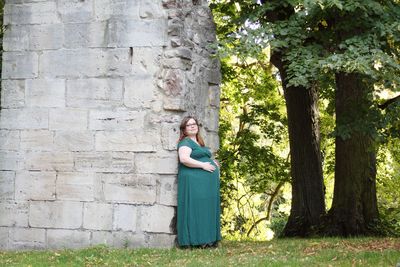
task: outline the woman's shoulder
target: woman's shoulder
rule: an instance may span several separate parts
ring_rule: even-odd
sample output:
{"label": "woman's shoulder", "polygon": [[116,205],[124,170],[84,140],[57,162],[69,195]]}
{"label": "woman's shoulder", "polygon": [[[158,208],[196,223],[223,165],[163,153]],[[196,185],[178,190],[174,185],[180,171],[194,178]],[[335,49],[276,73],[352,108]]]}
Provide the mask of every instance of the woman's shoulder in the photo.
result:
{"label": "woman's shoulder", "polygon": [[183,146],[186,146],[191,147],[191,143],[188,137],[186,137],[184,138],[178,142],[178,149]]}

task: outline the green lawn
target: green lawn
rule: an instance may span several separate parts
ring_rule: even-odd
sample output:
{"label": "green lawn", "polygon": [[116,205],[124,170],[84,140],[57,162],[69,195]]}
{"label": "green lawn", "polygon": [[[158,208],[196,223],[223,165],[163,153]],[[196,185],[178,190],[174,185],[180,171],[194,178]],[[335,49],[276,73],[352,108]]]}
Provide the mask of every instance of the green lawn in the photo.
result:
{"label": "green lawn", "polygon": [[0,266],[126,266],[250,266],[393,266],[400,265],[400,238],[387,238],[377,239],[369,238],[347,239],[329,238],[325,239],[279,239],[267,242],[251,242],[223,241],[217,249],[113,249],[101,246],[78,250],[40,251],[8,252],[0,252]]}

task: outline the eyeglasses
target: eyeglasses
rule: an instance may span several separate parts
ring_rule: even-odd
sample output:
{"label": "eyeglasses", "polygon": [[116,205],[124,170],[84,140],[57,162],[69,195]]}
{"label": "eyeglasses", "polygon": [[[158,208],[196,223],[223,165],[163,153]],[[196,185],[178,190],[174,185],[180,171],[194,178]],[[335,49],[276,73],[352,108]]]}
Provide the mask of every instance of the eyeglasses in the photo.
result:
{"label": "eyeglasses", "polygon": [[192,124],[187,124],[186,127],[197,126],[197,123],[190,123]]}

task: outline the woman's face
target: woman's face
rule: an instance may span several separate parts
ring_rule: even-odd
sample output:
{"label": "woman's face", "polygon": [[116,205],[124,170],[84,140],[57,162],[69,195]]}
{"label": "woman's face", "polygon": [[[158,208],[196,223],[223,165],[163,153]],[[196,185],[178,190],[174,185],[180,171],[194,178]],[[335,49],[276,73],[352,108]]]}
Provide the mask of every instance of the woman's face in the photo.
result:
{"label": "woman's face", "polygon": [[198,132],[198,126],[195,120],[191,118],[191,119],[188,120],[186,124],[185,132],[187,136],[195,136]]}

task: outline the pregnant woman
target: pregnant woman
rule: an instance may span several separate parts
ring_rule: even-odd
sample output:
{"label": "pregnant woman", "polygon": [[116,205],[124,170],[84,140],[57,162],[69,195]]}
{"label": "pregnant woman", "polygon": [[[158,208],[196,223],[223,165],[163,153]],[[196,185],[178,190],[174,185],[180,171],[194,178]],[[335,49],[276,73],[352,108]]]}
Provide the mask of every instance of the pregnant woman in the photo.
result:
{"label": "pregnant woman", "polygon": [[191,116],[183,118],[180,128],[180,134],[178,146],[179,163],[178,172],[178,200],[177,223],[178,244],[182,247],[194,246],[205,247],[216,247],[219,240],[221,240],[220,227],[220,195],[219,191],[220,187],[218,162],[211,159],[211,152],[205,145],[199,133],[199,125],[197,119]]}

